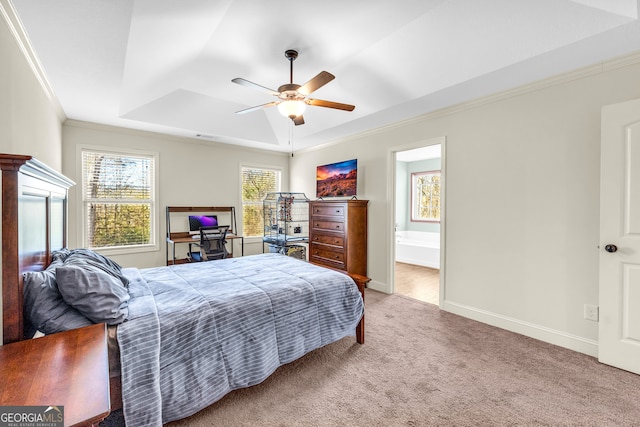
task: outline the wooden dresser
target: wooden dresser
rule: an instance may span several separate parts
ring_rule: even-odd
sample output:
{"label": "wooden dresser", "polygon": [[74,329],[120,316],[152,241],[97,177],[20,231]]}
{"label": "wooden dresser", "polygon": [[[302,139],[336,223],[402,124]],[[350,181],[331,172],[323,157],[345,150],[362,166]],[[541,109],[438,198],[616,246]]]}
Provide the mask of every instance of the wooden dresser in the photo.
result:
{"label": "wooden dresser", "polygon": [[309,262],[323,265],[350,273],[367,276],[367,212],[368,200],[339,200],[333,201],[318,200],[309,202],[310,206],[309,213]]}

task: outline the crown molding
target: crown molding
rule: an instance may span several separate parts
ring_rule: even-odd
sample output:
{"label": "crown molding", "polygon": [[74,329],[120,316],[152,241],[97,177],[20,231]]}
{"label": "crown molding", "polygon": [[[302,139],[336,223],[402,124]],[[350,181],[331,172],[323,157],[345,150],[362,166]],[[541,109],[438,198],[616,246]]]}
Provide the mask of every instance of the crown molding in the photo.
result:
{"label": "crown molding", "polygon": [[592,76],[600,74],[640,63],[640,51],[613,58],[609,60],[587,66],[581,67],[574,70],[559,74],[529,83],[467,101],[448,107],[436,110],[383,127],[377,129],[377,131],[391,129],[422,121],[449,115],[481,106],[491,104],[506,99],[538,91],[555,86],[568,83]]}
{"label": "crown molding", "polygon": [[97,131],[115,133],[136,137],[145,138],[149,138],[171,142],[184,144],[185,143],[210,147],[255,153],[265,153],[276,156],[289,156],[290,152],[283,152],[267,150],[261,148],[237,145],[218,141],[214,139],[200,139],[192,137],[188,137],[138,129],[121,127],[116,125],[112,125],[85,121],[73,119],[67,119],[63,125],[63,141],[64,139],[65,128],[78,128]]}
{"label": "crown molding", "polygon": [[67,119],[66,115],[46,76],[34,51],[31,46],[23,26],[10,0],[0,0],[0,14],[4,20],[9,30],[25,58],[35,77],[39,83],[54,109],[57,116],[62,123]]}
{"label": "crown molding", "polygon": [[578,80],[640,63],[640,51],[613,58],[603,62],[583,67],[564,73],[556,75],[512,88],[443,108],[439,109],[373,129],[311,147],[305,148],[294,153],[301,153],[310,152],[347,142],[361,139],[367,136],[389,131],[420,122],[434,119],[491,104],[503,100]]}
{"label": "crown molding", "polygon": [[617,57],[610,60],[602,63],[602,71],[604,72],[640,63],[640,51],[634,53]]}

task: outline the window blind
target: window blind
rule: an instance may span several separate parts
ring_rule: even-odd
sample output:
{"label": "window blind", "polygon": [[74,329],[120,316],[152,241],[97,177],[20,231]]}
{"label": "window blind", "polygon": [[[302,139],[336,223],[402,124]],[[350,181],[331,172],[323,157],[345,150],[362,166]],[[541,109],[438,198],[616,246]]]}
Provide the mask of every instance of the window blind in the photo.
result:
{"label": "window blind", "polygon": [[243,215],[243,235],[246,237],[260,237],[264,235],[263,200],[268,192],[280,192],[280,177],[281,173],[280,170],[242,167],[242,193]]}
{"label": "window blind", "polygon": [[152,225],[154,205],[155,159],[151,156],[132,155],[85,150],[82,154],[83,197],[85,221],[85,246],[92,248],[146,245],[153,242]]}

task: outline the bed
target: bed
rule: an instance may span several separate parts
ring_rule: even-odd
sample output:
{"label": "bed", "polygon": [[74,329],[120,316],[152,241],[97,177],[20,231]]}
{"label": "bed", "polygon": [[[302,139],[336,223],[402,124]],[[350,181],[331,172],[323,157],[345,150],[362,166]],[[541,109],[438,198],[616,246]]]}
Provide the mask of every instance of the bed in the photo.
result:
{"label": "bed", "polygon": [[[74,183],[29,156],[0,155],[2,174],[2,227],[3,343],[30,338],[36,323],[43,325],[34,310],[33,277],[57,281],[58,290],[81,316],[60,323],[82,328],[84,321],[115,323],[108,330],[117,339],[110,344],[112,410],[122,406],[127,425],[157,425],[188,416],[213,403],[232,390],[257,384],[279,367],[315,349],[354,334],[359,343],[364,343],[364,286],[368,278],[348,275],[279,254],[266,254],[199,263],[145,269],[123,268],[93,251],[66,249],[66,212],[67,190]],[[108,295],[100,304],[86,300],[87,295],[95,293],[96,285]],[[98,268],[86,268],[86,262]]]}

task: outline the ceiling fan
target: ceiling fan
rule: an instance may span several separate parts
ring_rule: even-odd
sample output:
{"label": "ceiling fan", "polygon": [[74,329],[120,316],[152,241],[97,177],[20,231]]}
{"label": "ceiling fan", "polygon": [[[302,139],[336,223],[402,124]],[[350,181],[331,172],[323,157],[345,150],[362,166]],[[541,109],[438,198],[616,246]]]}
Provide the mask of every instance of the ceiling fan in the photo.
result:
{"label": "ceiling fan", "polygon": [[300,125],[304,123],[303,113],[306,105],[310,105],[349,111],[353,111],[355,107],[354,105],[345,104],[324,100],[309,98],[310,94],[328,83],[336,77],[330,73],[323,71],[304,84],[300,85],[293,83],[293,62],[298,56],[298,52],[294,50],[285,50],[285,57],[290,61],[290,82],[279,87],[277,91],[268,88],[257,84],[242,78],[234,78],[232,82],[245,86],[265,91],[271,95],[276,96],[279,100],[241,110],[235,113],[242,114],[274,106],[277,106],[281,114],[291,119],[295,125]]}

